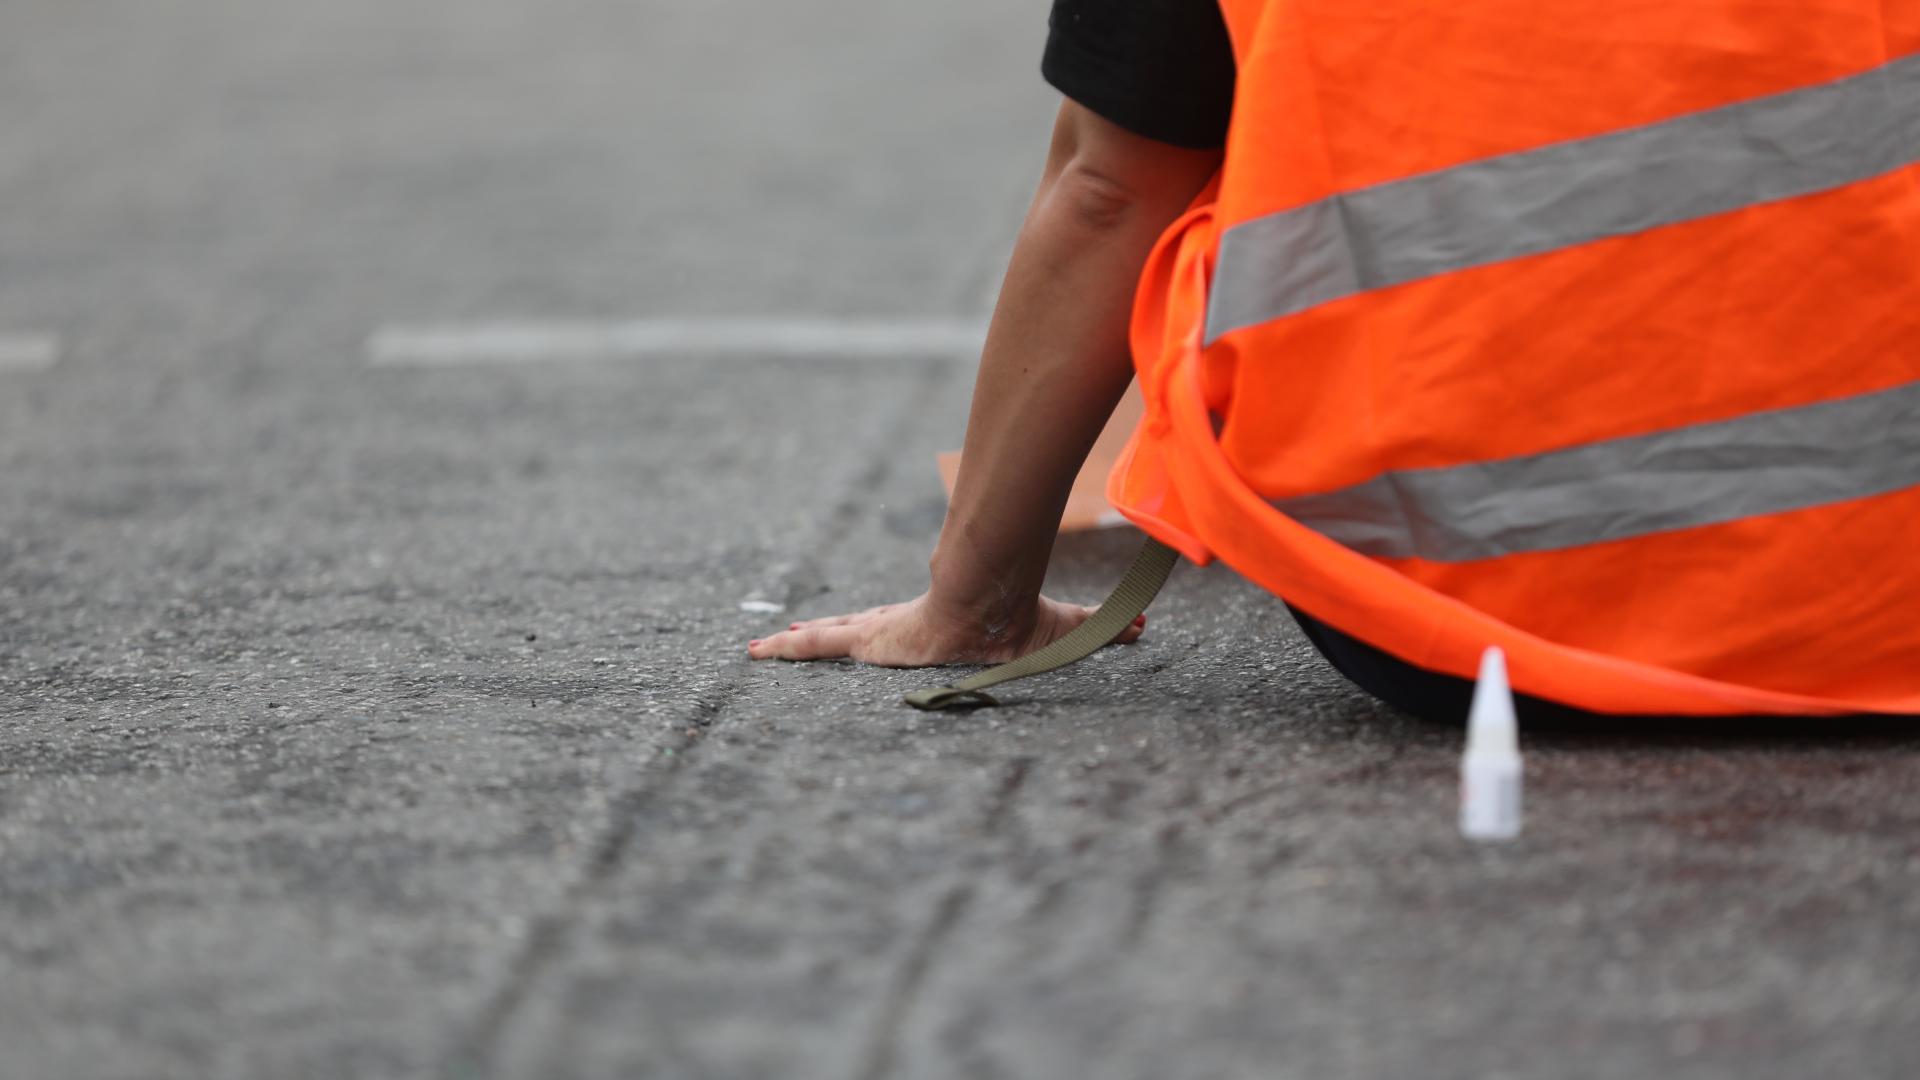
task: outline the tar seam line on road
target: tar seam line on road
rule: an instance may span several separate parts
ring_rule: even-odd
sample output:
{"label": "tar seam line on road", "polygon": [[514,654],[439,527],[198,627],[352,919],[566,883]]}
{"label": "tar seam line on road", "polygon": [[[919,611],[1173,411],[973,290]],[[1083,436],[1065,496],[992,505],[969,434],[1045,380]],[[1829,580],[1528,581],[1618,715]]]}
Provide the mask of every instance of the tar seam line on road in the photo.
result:
{"label": "tar seam line on road", "polygon": [[[945,890],[883,992],[875,1021],[864,1044],[860,1067],[853,1075],[860,1080],[881,1080],[893,1072],[901,1034],[910,1022],[922,988],[936,960],[973,901],[973,888],[962,882]],[[1021,755],[1009,761],[998,783],[990,794],[981,822],[981,833],[990,837],[1001,831],[1028,780],[1036,759]]]}
{"label": "tar seam line on road", "polygon": [[790,359],[959,360],[977,355],[987,331],[983,320],[947,318],[756,317],[666,318],[605,322],[522,321],[444,325],[388,326],[377,330],[366,342],[367,364],[374,367],[452,367],[650,359],[656,357],[730,355]]}
{"label": "tar seam line on road", "polygon": [[[665,763],[656,755],[616,781],[601,834],[587,847],[588,855],[554,911],[536,917],[522,949],[508,961],[501,986],[485,998],[474,1019],[442,1056],[447,1075],[494,1075],[500,1054],[536,986],[566,953],[588,899],[618,871],[647,805],[668,795],[674,778],[682,774],[694,751],[707,739],[690,733],[679,739]],[[860,521],[867,496],[884,482],[898,462],[898,455],[884,451],[906,440],[911,428],[921,424],[950,373],[944,365],[926,367],[896,416],[877,428],[875,439],[865,448],[869,466],[859,471],[822,520],[815,539],[796,550],[826,551],[842,542]],[[755,661],[736,661],[732,677],[714,698],[701,703],[696,712],[702,731],[718,727],[748,685]]]}
{"label": "tar seam line on road", "polygon": [[[454,1064],[455,1075],[469,1066],[488,1076],[507,1029],[520,1013],[529,993],[554,958],[563,952],[586,899],[619,868],[623,851],[630,844],[646,806],[662,795],[702,738],[696,734],[683,734],[671,748],[664,764],[658,755],[637,766],[619,784],[608,804],[607,819],[591,845],[576,877],[563,892],[557,910],[536,918],[521,950],[506,963],[506,977],[497,991],[487,996],[471,1029],[461,1034],[443,1060]],[[714,700],[701,703],[699,710],[709,717],[708,724],[718,721],[744,687],[744,676],[729,681]],[[653,785],[645,782],[650,775],[659,778]],[[743,674],[747,664],[737,664]]]}
{"label": "tar seam line on road", "polygon": [[1153,856],[1141,874],[1133,880],[1129,892],[1125,919],[1118,936],[1124,949],[1134,951],[1139,948],[1153,919],[1166,883],[1173,874],[1172,870],[1183,835],[1183,822],[1176,820],[1163,824],[1155,836]]}
{"label": "tar seam line on road", "polygon": [[951,887],[942,895],[931,917],[915,939],[881,999],[878,1018],[866,1048],[861,1066],[854,1076],[861,1080],[882,1080],[893,1073],[900,1035],[909,1019],[935,957],[964,915],[973,898],[972,886],[961,884]]}
{"label": "tar seam line on road", "polygon": [[58,336],[38,334],[19,334],[15,335],[0,335],[0,372],[35,372],[47,370],[57,364],[62,354],[62,344]]}

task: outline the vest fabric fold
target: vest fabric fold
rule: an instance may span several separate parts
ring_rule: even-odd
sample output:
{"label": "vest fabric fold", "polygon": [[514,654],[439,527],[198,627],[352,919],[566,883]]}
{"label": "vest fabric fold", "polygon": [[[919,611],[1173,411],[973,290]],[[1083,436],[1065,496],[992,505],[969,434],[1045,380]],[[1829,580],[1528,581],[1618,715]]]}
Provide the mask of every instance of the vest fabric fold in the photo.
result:
{"label": "vest fabric fold", "polygon": [[1147,412],[1109,487],[1122,513],[1196,562],[1218,558],[1333,627],[1423,668],[1470,678],[1485,646],[1506,648],[1515,690],[1595,712],[1648,714],[1920,712],[1920,513],[1920,0],[1844,0],[1809,11],[1739,0],[1643,7],[1481,0],[1344,4],[1329,0],[1224,0],[1240,76],[1222,174],[1162,240],[1142,278],[1131,339]]}

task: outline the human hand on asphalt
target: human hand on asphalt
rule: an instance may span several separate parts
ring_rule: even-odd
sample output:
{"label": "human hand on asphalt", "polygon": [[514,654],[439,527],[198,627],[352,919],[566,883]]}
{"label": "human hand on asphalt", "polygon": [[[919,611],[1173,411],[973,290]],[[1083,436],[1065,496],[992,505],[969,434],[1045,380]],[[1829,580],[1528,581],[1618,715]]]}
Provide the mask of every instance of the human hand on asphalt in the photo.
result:
{"label": "human hand on asphalt", "polygon": [[[1030,615],[1003,627],[991,628],[938,612],[925,594],[914,600],[854,613],[793,623],[788,630],[749,644],[752,659],[815,660],[845,658],[880,666],[914,667],[969,663],[997,664],[1028,654],[1069,633],[1097,609],[1038,597]],[[1115,638],[1116,644],[1137,641],[1146,626],[1144,614]]]}

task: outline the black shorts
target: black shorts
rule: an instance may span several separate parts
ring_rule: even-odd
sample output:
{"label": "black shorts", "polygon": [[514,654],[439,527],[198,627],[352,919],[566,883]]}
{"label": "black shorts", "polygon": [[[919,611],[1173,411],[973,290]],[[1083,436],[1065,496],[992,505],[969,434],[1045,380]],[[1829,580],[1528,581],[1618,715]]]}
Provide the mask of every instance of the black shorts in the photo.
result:
{"label": "black shorts", "polygon": [[1064,95],[1102,117],[1138,135],[1186,148],[1207,149],[1223,147],[1231,111],[1236,67],[1223,18],[1214,0],[1054,0],[1049,22],[1050,32],[1042,63],[1042,76]]}

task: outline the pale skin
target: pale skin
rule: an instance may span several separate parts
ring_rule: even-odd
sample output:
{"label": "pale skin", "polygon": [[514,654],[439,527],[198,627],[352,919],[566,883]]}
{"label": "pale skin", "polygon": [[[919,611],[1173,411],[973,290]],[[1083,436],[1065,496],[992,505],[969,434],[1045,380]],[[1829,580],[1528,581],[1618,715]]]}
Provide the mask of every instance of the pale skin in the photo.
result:
{"label": "pale skin", "polygon": [[[841,658],[894,667],[1003,662],[1042,647],[1080,625],[1095,609],[1046,598],[1040,590],[1072,481],[1133,374],[1126,339],[1135,285],[1152,245],[1219,168],[1220,152],[1179,148],[1130,133],[1069,100],[1061,107],[1038,191],[1023,224],[1002,284],[977,376],[956,488],[933,556],[928,590],[911,601],[801,622],[748,646],[754,659],[815,660]],[[1121,644],[1136,640],[1144,630],[1144,617],[1116,638]]]}

